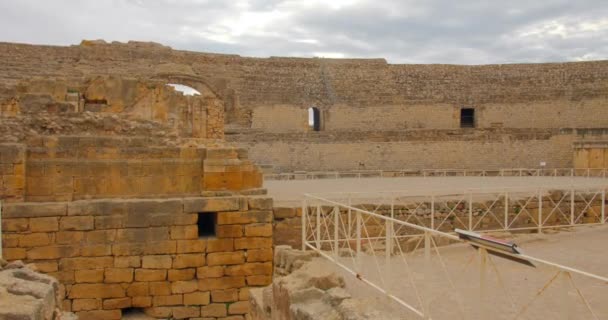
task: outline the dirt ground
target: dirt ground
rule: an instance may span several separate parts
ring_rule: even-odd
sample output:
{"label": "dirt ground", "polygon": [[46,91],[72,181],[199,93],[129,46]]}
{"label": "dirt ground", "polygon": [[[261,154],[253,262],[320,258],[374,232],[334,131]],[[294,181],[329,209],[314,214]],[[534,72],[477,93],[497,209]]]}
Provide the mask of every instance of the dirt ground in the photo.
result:
{"label": "dirt ground", "polygon": [[[537,263],[534,268],[491,255],[486,261],[485,276],[482,280],[481,261],[477,250],[464,243],[438,248],[440,258],[434,250],[428,263],[421,250],[403,255],[393,255],[388,265],[382,253],[375,259],[370,255],[363,255],[358,270],[361,275],[377,284],[381,284],[390,293],[419,310],[428,309],[432,319],[517,319],[518,312],[525,310],[518,319],[596,319],[608,319],[608,305],[604,302],[608,294],[608,283],[571,273],[572,283],[565,274],[557,275],[557,269]],[[586,227],[541,234],[520,234],[511,237],[526,254],[596,274],[608,278],[608,256],[603,245],[608,242],[608,225],[593,227]],[[382,310],[389,310],[399,319],[420,319],[416,315],[328,261],[322,261],[329,267],[333,268],[343,275],[347,281],[347,289],[354,297],[370,299]],[[356,262],[350,255],[337,260],[355,270]],[[579,290],[587,300],[592,312],[590,312],[579,295]],[[537,294],[556,275],[556,279],[545,289],[542,295]],[[416,297],[416,290],[421,294],[422,304]],[[487,285],[481,288],[482,281]],[[530,306],[524,308],[531,301]]]}
{"label": "dirt ground", "polygon": [[264,182],[264,186],[275,200],[275,206],[300,205],[304,193],[322,194],[329,197],[332,193],[363,192],[404,191],[408,190],[423,191],[435,191],[458,192],[468,189],[491,188],[520,188],[549,187],[556,188],[560,187],[581,186],[608,185],[605,179],[598,178],[570,177],[425,177],[408,177],[404,178],[351,178],[307,180],[290,180],[286,181],[276,180],[269,180]]}

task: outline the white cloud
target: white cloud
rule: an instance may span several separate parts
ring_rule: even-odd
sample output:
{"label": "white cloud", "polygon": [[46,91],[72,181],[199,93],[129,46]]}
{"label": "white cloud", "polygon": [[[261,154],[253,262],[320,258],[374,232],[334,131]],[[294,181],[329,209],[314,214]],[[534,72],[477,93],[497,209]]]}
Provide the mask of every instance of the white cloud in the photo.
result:
{"label": "white cloud", "polygon": [[16,1],[0,1],[0,41],[66,45],[77,43],[82,39],[102,38],[111,41],[139,40],[160,42],[178,49],[268,57],[296,55],[306,57],[320,56],[335,58],[384,58],[393,63],[454,63],[471,64],[608,59],[608,7],[603,0],[545,0],[540,3],[527,0],[512,0],[507,2],[431,0],[237,0],[233,1],[211,0],[56,0],[52,1],[20,0]]}

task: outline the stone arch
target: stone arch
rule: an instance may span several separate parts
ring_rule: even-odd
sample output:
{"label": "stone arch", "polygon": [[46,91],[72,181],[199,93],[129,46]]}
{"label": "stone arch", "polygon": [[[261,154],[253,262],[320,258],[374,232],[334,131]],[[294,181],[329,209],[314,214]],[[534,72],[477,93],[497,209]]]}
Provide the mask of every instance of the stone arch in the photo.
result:
{"label": "stone arch", "polygon": [[224,114],[224,122],[227,124],[232,123],[236,123],[242,116],[238,107],[238,98],[235,91],[227,86],[224,82],[217,84],[212,83],[212,81],[204,77],[198,75],[181,73],[159,73],[152,79],[166,81],[169,83],[173,83],[186,85],[195,89],[201,93],[203,97],[207,97],[212,96],[220,100],[223,106]]}

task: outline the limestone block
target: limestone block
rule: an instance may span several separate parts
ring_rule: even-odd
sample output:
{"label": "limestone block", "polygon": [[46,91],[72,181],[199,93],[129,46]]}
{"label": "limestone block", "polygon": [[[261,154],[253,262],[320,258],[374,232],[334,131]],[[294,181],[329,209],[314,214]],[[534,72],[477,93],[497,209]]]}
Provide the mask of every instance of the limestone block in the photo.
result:
{"label": "limestone block", "polygon": [[27,255],[27,260],[43,260],[56,259],[66,257],[73,257],[78,256],[80,252],[80,248],[77,246],[45,246],[43,247],[36,247],[28,250]]}
{"label": "limestone block", "polygon": [[239,157],[239,152],[237,149],[229,148],[208,148],[206,151],[206,159],[238,159]]}
{"label": "limestone block", "polygon": [[19,240],[19,246],[22,247],[31,247],[46,246],[50,244],[51,243],[51,239],[50,234],[46,233],[30,233],[32,234],[28,234],[20,235]]}
{"label": "limestone block", "polygon": [[82,298],[120,298],[125,297],[125,291],[121,285],[117,284],[92,284],[84,283],[82,284],[74,284],[71,289],[69,293],[69,298],[73,299]]}
{"label": "limestone block", "polygon": [[223,252],[211,253],[207,254],[207,265],[209,266],[226,265],[230,265],[241,264],[245,262],[244,252],[240,251],[233,252]]}
{"label": "limestone block", "polygon": [[212,278],[202,279],[198,280],[198,289],[201,291],[208,291],[226,289],[237,288],[241,288],[246,286],[245,281],[245,277],[239,276],[230,277],[228,276],[218,278]]}
{"label": "limestone block", "polygon": [[177,243],[177,248],[176,252],[179,253],[186,253],[205,252],[207,245],[207,240],[203,239],[198,239],[196,240],[178,240]]}
{"label": "limestone block", "polygon": [[231,303],[228,308],[228,313],[231,314],[245,314],[249,313],[250,307],[250,305],[248,301],[240,301],[232,303]]}
{"label": "limestone block", "polygon": [[234,240],[235,248],[236,250],[245,249],[254,249],[271,248],[273,243],[272,242],[272,238],[262,237],[248,237],[244,238],[238,238]]}
{"label": "limestone block", "polygon": [[226,290],[217,290],[211,291],[211,301],[214,303],[231,302],[238,301],[238,290],[236,289],[228,289]]}
{"label": "limestone block", "polygon": [[136,268],[141,267],[141,257],[137,256],[127,256],[125,257],[115,257],[114,260],[114,267],[117,268]]}
{"label": "limestone block", "polygon": [[103,300],[103,309],[110,310],[115,309],[119,309],[130,308],[132,305],[132,301],[130,297],[127,297],[123,298],[119,298],[107,299]]}
{"label": "limestone block", "polygon": [[137,308],[147,308],[152,306],[152,297],[146,296],[135,296],[137,297],[132,297],[132,307]]}
{"label": "limestone block", "polygon": [[174,257],[173,262],[173,269],[181,269],[195,267],[200,267],[205,265],[205,255],[199,253],[197,254],[179,254]]}
{"label": "limestone block", "polygon": [[243,226],[241,225],[220,225],[216,227],[216,236],[219,238],[235,238],[242,237],[243,235]]}
{"label": "limestone block", "polygon": [[128,212],[126,202],[123,200],[84,200],[80,201],[69,202],[67,206],[67,215],[74,216],[85,215],[100,216],[113,215],[122,215]]}
{"label": "limestone block", "polygon": [[206,252],[210,253],[217,252],[226,252],[233,251],[234,249],[234,241],[232,238],[216,239],[211,238],[207,240],[207,245]]}
{"label": "limestone block", "polygon": [[296,208],[288,207],[274,207],[273,210],[274,218],[276,219],[280,219],[291,218],[296,216]]}
{"label": "limestone block", "polygon": [[3,251],[3,258],[7,260],[17,260],[26,259],[27,255],[26,249],[22,248],[4,248]]}
{"label": "limestone block", "polygon": [[224,276],[224,267],[222,266],[204,266],[206,267],[201,267],[197,268],[197,270],[196,275],[198,279],[213,278],[218,278]]}
{"label": "limestone block", "polygon": [[31,218],[29,222],[29,227],[31,232],[46,232],[57,231],[59,230],[58,219],[57,217],[45,217],[41,218]]}
{"label": "limestone block", "polygon": [[2,230],[5,232],[24,232],[29,230],[29,219],[25,218],[12,219],[8,219],[3,217],[2,222]]}
{"label": "limestone block", "polygon": [[208,317],[213,318],[222,317],[226,317],[227,313],[227,309],[225,304],[223,303],[213,303],[208,305],[201,307],[201,317]]}
{"label": "limestone block", "polygon": [[188,306],[195,305],[208,305],[210,302],[210,293],[208,292],[202,292],[198,291],[200,292],[195,292],[184,294],[184,305]]}
{"label": "limestone block", "polygon": [[135,281],[161,281],[166,280],[167,274],[167,270],[142,269],[136,269],[135,272]]}
{"label": "limestone block", "polygon": [[198,282],[195,280],[191,280],[189,281],[176,281],[171,283],[171,292],[174,294],[179,294],[190,293],[194,292],[198,290]]}
{"label": "limestone block", "polygon": [[71,270],[96,269],[100,269],[112,267],[114,263],[113,257],[73,257],[69,258],[61,259],[59,263],[59,269],[68,271]]}
{"label": "limestone block", "polygon": [[240,209],[240,202],[238,197],[217,197],[213,198],[191,198],[183,200],[184,212],[188,213],[205,212],[235,211]]}
{"label": "limestone block", "polygon": [[71,217],[62,217],[59,222],[61,230],[68,231],[89,230],[93,230],[94,226],[94,220],[93,216],[75,216]]}
{"label": "limestone block", "polygon": [[80,255],[84,257],[92,257],[107,256],[111,255],[111,246],[103,244],[99,245],[83,246],[80,249]]}
{"label": "limestone block", "polygon": [[194,317],[198,317],[200,314],[200,308],[198,307],[173,307],[172,309],[172,313],[173,319],[189,319]]}
{"label": "limestone block", "polygon": [[218,225],[231,224],[241,224],[264,223],[272,223],[272,211],[245,211],[241,212],[218,212]]}
{"label": "limestone block", "polygon": [[143,253],[148,255],[159,254],[173,254],[177,252],[177,241],[171,240],[167,240],[165,241],[152,241],[146,244],[144,247]]}
{"label": "limestone block", "polygon": [[246,278],[246,282],[248,286],[266,286],[272,283],[272,276],[268,275],[253,275],[251,276],[247,276]]}
{"label": "limestone block", "polygon": [[229,276],[239,276],[262,275],[272,275],[273,271],[273,266],[271,262],[265,262],[263,263],[246,263],[241,265],[229,266],[225,268],[225,274]]}
{"label": "limestone block", "polygon": [[173,294],[175,295],[158,296],[154,296],[153,299],[153,306],[157,307],[158,306],[173,306],[182,305],[183,303],[183,295],[179,294]]}
{"label": "limestone block", "polygon": [[126,290],[126,295],[129,297],[141,297],[148,296],[149,294],[149,283],[147,282],[137,282],[129,284],[129,285]]}
{"label": "limestone block", "polygon": [[156,296],[163,295],[161,296],[171,295],[171,284],[170,282],[162,281],[158,281],[154,282],[149,282],[149,289],[150,295],[155,296]]}
{"label": "limestone block", "polygon": [[58,244],[70,244],[81,243],[85,236],[83,231],[61,231],[55,233],[55,242]]}
{"label": "limestone block", "polygon": [[100,299],[74,299],[72,302],[72,310],[73,312],[82,311],[97,310],[101,309],[102,305]]}
{"label": "limestone block", "polygon": [[272,224],[267,223],[269,224],[258,224],[246,225],[245,228],[245,236],[248,237],[272,237],[272,231],[273,229]]}
{"label": "limestone block", "polygon": [[90,244],[108,244],[114,242],[116,238],[116,230],[94,230],[96,231],[91,231],[84,233],[85,241]]}
{"label": "limestone block", "polygon": [[196,225],[187,225],[185,226],[174,226],[170,227],[170,228],[171,239],[178,240],[198,239],[198,226]]}
{"label": "limestone block", "polygon": [[196,273],[196,269],[194,268],[187,268],[189,269],[168,270],[168,280],[171,281],[178,281],[191,280],[195,278]]}
{"label": "limestone block", "polygon": [[272,198],[264,197],[252,197],[248,198],[248,204],[250,209],[253,210],[269,210],[273,209],[273,200]]}
{"label": "limestone block", "polygon": [[259,262],[272,261],[273,259],[273,252],[272,248],[268,248],[266,249],[255,249],[247,250],[246,256],[247,258],[247,262]]}
{"label": "limestone block", "polygon": [[142,259],[142,267],[148,269],[170,269],[172,265],[172,257],[169,255],[153,255],[151,256],[143,256]]}
{"label": "limestone block", "polygon": [[3,219],[12,218],[21,218],[42,217],[46,217],[63,216],[67,215],[67,205],[62,203],[7,203],[3,205],[2,211],[2,215]]}
{"label": "limestone block", "polygon": [[[133,281],[133,268],[106,268],[105,271],[105,283],[129,283]],[[113,307],[108,309],[114,309]]]}
{"label": "limestone block", "polygon": [[91,270],[77,270],[74,272],[74,276],[75,282],[80,283],[100,283],[104,281],[104,270],[102,269],[95,269]]}

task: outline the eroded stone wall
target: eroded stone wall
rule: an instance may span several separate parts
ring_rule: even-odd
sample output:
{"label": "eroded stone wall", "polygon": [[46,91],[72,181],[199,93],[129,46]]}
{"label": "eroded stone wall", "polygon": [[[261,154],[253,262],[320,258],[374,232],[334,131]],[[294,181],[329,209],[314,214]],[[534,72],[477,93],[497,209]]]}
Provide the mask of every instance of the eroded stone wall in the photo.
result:
{"label": "eroded stone wall", "polygon": [[[6,113],[14,112],[15,102],[8,93],[22,80],[33,76],[79,78],[95,75],[126,76],[185,84],[222,99],[228,128],[229,140],[250,149],[253,160],[259,163],[276,165],[279,171],[306,170],[353,170],[367,168],[429,168],[450,167],[482,168],[536,166],[538,160],[550,162],[552,166],[572,166],[572,155],[565,157],[565,145],[561,136],[546,140],[535,138],[544,132],[565,129],[605,128],[608,120],[608,110],[604,106],[608,97],[608,61],[564,63],[469,66],[443,65],[392,65],[381,59],[349,59],[249,58],[237,56],[180,51],[156,44],[133,42],[127,44],[84,41],[81,45],[68,47],[36,46],[0,43],[0,55],[7,63],[0,66],[0,96]],[[463,107],[475,109],[475,129],[460,129],[460,111]],[[307,110],[310,106],[320,109],[322,133],[311,132]],[[413,131],[420,131],[428,138],[402,143],[387,144],[396,134],[411,138]],[[538,156],[516,158],[511,151],[519,148],[538,151]],[[446,148],[444,143],[455,139],[436,139],[448,135],[464,136],[455,148]],[[535,131],[526,141],[512,139],[522,130]],[[476,131],[499,129],[490,140]],[[466,157],[464,152],[482,155]],[[370,152],[374,157],[362,161]],[[581,138],[576,136],[569,139],[574,142]],[[256,135],[254,142],[248,135]]]}
{"label": "eroded stone wall", "polygon": [[[82,319],[120,319],[122,308],[142,308],[147,314],[160,318],[221,318],[230,315],[244,315],[249,311],[248,292],[249,287],[268,285],[272,277],[272,199],[242,197],[218,197],[138,200],[88,200],[69,202],[4,204],[2,218],[4,257],[9,260],[20,259],[33,264],[40,270],[58,279],[65,289],[64,310],[75,312]],[[197,222],[201,214],[217,214],[214,236],[199,237]]]}

